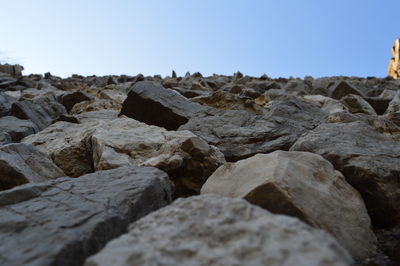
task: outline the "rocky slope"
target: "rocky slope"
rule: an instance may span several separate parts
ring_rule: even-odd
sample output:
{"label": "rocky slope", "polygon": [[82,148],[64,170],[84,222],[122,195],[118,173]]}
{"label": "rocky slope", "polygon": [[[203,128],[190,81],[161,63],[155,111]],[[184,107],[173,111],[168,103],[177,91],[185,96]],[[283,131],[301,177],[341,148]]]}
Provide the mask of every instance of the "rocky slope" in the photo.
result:
{"label": "rocky slope", "polygon": [[0,65],[0,238],[0,265],[287,265],[399,265],[400,242],[400,80],[356,77],[290,78],[248,77],[238,72],[231,76],[215,75],[204,78],[199,72],[178,77],[174,71],[170,77],[152,76],[74,76],[63,79],[49,74],[23,76],[21,66]]}

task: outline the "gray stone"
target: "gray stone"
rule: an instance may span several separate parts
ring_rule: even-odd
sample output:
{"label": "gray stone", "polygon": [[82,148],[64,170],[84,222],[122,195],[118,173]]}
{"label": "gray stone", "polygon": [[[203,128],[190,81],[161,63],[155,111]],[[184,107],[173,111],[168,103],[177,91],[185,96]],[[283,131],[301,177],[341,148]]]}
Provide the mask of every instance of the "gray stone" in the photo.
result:
{"label": "gray stone", "polygon": [[75,104],[85,101],[89,101],[94,99],[93,97],[81,91],[75,91],[77,92],[72,92],[62,95],[61,100],[61,101],[68,113],[72,109]]}
{"label": "gray stone", "polygon": [[25,137],[32,134],[39,132],[39,130],[37,126],[29,120],[25,120],[19,119],[13,116],[5,116],[0,118],[0,132],[4,132],[9,134],[13,142],[18,142]]}
{"label": "gray stone", "polygon": [[247,159],[221,166],[208,178],[201,190],[201,194],[212,193],[227,197],[242,198],[271,212],[293,216],[298,218],[312,226],[323,229],[330,233],[357,259],[364,259],[376,250],[376,238],[371,229],[371,223],[363,201],[358,192],[348,184],[342,174],[334,169],[332,164],[319,155],[306,152],[298,152],[276,151],[269,154],[259,154]]}
{"label": "gray stone", "polygon": [[0,117],[6,116],[10,114],[10,110],[13,103],[16,102],[16,99],[3,92],[0,92]]}
{"label": "gray stone", "polygon": [[254,115],[244,111],[227,111],[212,116],[208,115],[203,115],[192,118],[189,122],[178,129],[183,130],[188,130],[201,137],[210,144],[215,146],[224,154],[227,161],[235,161],[253,156],[258,153],[268,153],[277,150],[288,150],[292,145],[304,132],[317,126],[320,122],[324,120],[327,114],[319,108],[311,104],[299,100],[293,97],[278,99],[267,105],[266,110],[264,115]]}
{"label": "gray stone", "polygon": [[32,145],[22,144],[8,144],[6,145],[0,146],[0,190],[4,190],[23,184],[30,182],[37,183],[61,177],[65,175],[51,160],[48,156]]}
{"label": "gray stone", "polygon": [[190,101],[175,91],[165,88],[158,84],[147,81],[143,81],[135,84],[128,93],[128,97],[124,102],[120,114],[125,115],[132,118],[150,125],[154,125],[163,127],[169,130],[175,130],[180,126],[184,124],[197,113],[204,111],[206,108],[196,103]]}
{"label": "gray stone", "polygon": [[390,102],[386,111],[386,113],[393,113],[400,112],[400,89],[395,96]]}
{"label": "gray stone", "polygon": [[389,137],[379,133],[371,126],[363,122],[357,121],[358,122],[343,123],[322,124],[298,139],[296,143],[292,146],[291,150],[302,151],[307,151],[319,154],[331,162],[337,170],[341,171],[346,178],[348,182],[360,192],[365,202],[373,224],[382,227],[389,226],[400,221],[400,185],[398,181],[400,174],[400,143],[394,141]]}
{"label": "gray stone", "polygon": [[348,107],[348,110],[352,113],[363,113],[371,115],[377,115],[376,111],[372,107],[368,102],[358,95],[351,94],[345,95],[347,96],[342,97],[340,101]]}
{"label": "gray stone", "polygon": [[132,224],[128,233],[108,243],[102,251],[86,260],[85,266],[128,265],[134,266],[169,265],[184,266],[188,265],[199,266],[215,265],[219,266],[232,265],[267,265],[271,266],[286,265],[308,266],[312,265],[337,266],[351,265],[352,259],[345,249],[340,246],[334,238],[321,230],[314,229],[296,219],[280,215],[274,215],[241,199],[233,199],[225,198],[214,195],[206,195],[177,200],[172,204],[149,215]]}
{"label": "gray stone", "polygon": [[13,76],[21,76],[24,68],[23,66],[17,64],[13,65],[7,64],[0,64],[0,72],[6,73]]}
{"label": "gray stone", "polygon": [[0,146],[3,145],[8,144],[12,142],[11,136],[7,133],[5,132],[1,132],[0,135]]}
{"label": "gray stone", "polygon": [[31,100],[25,100],[16,102],[12,104],[11,111],[12,115],[21,119],[28,119],[32,121],[41,131],[48,126],[56,119],[62,114],[66,114],[66,110],[64,106],[57,102],[55,95],[51,93],[47,94],[42,96],[39,96]]}
{"label": "gray stone", "polygon": [[337,82],[329,88],[328,95],[330,97],[334,99],[340,100],[343,97],[349,94],[353,94],[357,95],[362,96],[362,93],[359,91],[352,85],[349,82],[345,81],[342,80]]}
{"label": "gray stone", "polygon": [[35,266],[58,265],[81,265],[87,257],[99,251],[110,240],[124,233],[130,223],[169,203],[171,198],[167,175],[158,169],[145,167],[130,167],[98,172],[77,178],[63,178],[43,183],[25,185],[9,190],[0,193],[0,237],[2,241],[0,248],[0,265],[30,265]]}

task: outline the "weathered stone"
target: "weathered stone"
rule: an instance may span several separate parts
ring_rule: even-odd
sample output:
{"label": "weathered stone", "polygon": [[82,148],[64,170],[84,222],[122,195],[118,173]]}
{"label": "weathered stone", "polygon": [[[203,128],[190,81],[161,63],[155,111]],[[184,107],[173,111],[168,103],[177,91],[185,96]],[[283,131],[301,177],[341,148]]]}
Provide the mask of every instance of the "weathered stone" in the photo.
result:
{"label": "weathered stone", "polygon": [[73,116],[76,117],[80,124],[81,123],[85,123],[89,121],[98,120],[110,120],[117,119],[118,117],[118,112],[114,110],[100,110],[96,111],[86,112]]}
{"label": "weathered stone", "polygon": [[16,102],[16,99],[3,92],[0,92],[0,117],[6,116],[10,114],[10,110],[13,103]]}
{"label": "weathered stone", "polygon": [[0,72],[0,89],[8,89],[8,90],[17,83],[18,80],[10,75],[5,73]]}
{"label": "weathered stone", "polygon": [[331,98],[339,100],[345,96],[351,94],[362,96],[362,93],[359,91],[352,85],[349,82],[345,81],[339,81],[337,82],[329,88],[328,95]]}
{"label": "weathered stone", "polygon": [[118,112],[121,110],[121,104],[113,100],[105,99],[97,99],[99,100],[85,101],[81,102],[74,105],[70,112],[72,114],[81,114],[87,112],[91,112],[105,110],[114,110]]}
{"label": "weathered stone", "polygon": [[61,97],[61,101],[62,103],[65,107],[68,113],[72,109],[75,104],[85,101],[88,101],[93,100],[93,97],[85,93],[80,91],[75,91],[77,92],[73,92],[65,94]]}
{"label": "weathered stone", "polygon": [[151,214],[132,224],[128,233],[108,243],[102,251],[86,260],[85,266],[92,266],[113,265],[117,266],[128,265],[148,266],[153,265],[254,265],[293,265],[306,266],[313,265],[351,265],[352,259],[345,249],[338,244],[334,238],[321,230],[314,229],[296,219],[280,215],[274,215],[269,212],[248,203],[243,200],[224,198],[214,195],[205,195],[183,199],[179,199],[170,205]]}
{"label": "weathered stone", "polygon": [[400,173],[400,143],[395,142],[387,136],[379,133],[372,127],[366,123],[357,121],[358,122],[343,123],[322,124],[298,139],[296,143],[292,146],[291,150],[303,151],[307,151],[319,154],[331,162],[335,168],[343,173],[349,183],[360,192],[365,202],[372,221],[375,226],[387,226],[400,221],[400,192],[398,180]]}
{"label": "weathered stone", "polygon": [[0,146],[0,190],[5,190],[25,183],[32,182],[36,183],[46,181],[50,179],[54,179],[65,175],[51,160],[47,155],[40,151],[35,146],[24,144],[9,144]]}
{"label": "weathered stone", "polygon": [[244,110],[256,114],[264,114],[264,108],[257,104],[252,98],[240,96],[223,91],[218,91],[209,95],[192,98],[191,101],[195,102],[212,107],[225,110]]}
{"label": "weathered stone", "polygon": [[351,94],[349,94],[343,97],[342,97],[340,101],[347,106],[349,111],[352,113],[363,113],[371,115],[377,115],[376,111],[372,108],[370,104],[361,97],[357,95]]}
{"label": "weathered stone", "polygon": [[5,132],[1,132],[0,135],[0,145],[3,145],[8,144],[12,142],[11,136],[7,133]]}
{"label": "weathered stone", "polygon": [[25,185],[0,193],[0,238],[2,239],[0,265],[30,265],[34,266],[51,265],[81,265],[87,257],[97,252],[110,240],[124,233],[130,223],[159,208],[164,206],[170,202],[171,198],[167,175],[158,169],[153,168],[131,167],[99,172],[83,176],[77,179],[71,178],[63,178],[43,183]]}
{"label": "weathered stone", "polygon": [[39,130],[37,126],[29,120],[25,120],[19,119],[13,116],[5,116],[0,118],[0,132],[4,132],[9,134],[13,142],[18,142],[25,137],[32,134],[39,132]]}
{"label": "weathered stone", "polygon": [[341,173],[335,170],[329,162],[319,155],[305,152],[294,152],[276,151],[269,154],[259,154],[253,157],[234,163],[228,163],[218,168],[205,183],[201,190],[202,194],[212,193],[228,197],[243,198],[252,203],[275,213],[284,214],[296,217],[311,225],[325,230],[330,233],[357,259],[367,258],[375,249],[376,238],[370,228],[371,224],[363,201],[359,193],[348,184]]}
{"label": "weathered stone", "polygon": [[400,112],[400,89],[395,96],[390,102],[386,111],[386,113],[393,113]]}
{"label": "weathered stone", "polygon": [[62,114],[66,114],[66,110],[63,105],[57,102],[55,95],[51,93],[45,95],[37,97],[31,100],[26,100],[20,101],[13,103],[10,111],[12,115],[18,118],[23,119],[30,120],[41,130],[48,126],[56,119]]}
{"label": "weathered stone", "polygon": [[0,64],[0,72],[6,73],[12,76],[21,76],[24,68],[23,66],[17,64],[13,65],[7,64]]}
{"label": "weathered stone", "polygon": [[41,132],[25,139],[24,142],[36,145],[52,157],[55,163],[67,173],[72,176],[78,176],[93,171],[110,169],[125,165],[140,165],[157,167],[167,172],[175,185],[174,194],[180,196],[198,194],[202,185],[218,166],[225,162],[223,154],[189,131],[168,131],[162,128],[151,126],[129,118],[120,118],[106,121],[96,120],[89,121],[82,124],[74,124],[62,122],[57,122]]}
{"label": "weathered stone", "polygon": [[258,153],[268,153],[277,150],[288,150],[301,134],[308,130],[313,128],[326,118],[327,114],[319,108],[311,104],[299,100],[293,97],[273,101],[267,105],[265,115],[254,115],[244,111],[227,111],[213,116],[205,115],[198,116],[190,119],[188,123],[180,127],[180,130],[189,130],[206,140],[209,144],[214,145],[224,154],[227,161],[235,161],[253,156]]}
{"label": "weathered stone", "polygon": [[196,103],[190,101],[178,93],[172,90],[164,88],[160,85],[153,83],[154,82],[143,81],[135,84],[129,92],[127,98],[122,105],[121,115],[125,115],[150,125],[154,125],[163,127],[169,130],[175,130],[180,126],[184,124],[192,117],[196,114],[205,110],[206,108]]}
{"label": "weathered stone", "polygon": [[392,56],[393,56],[390,61],[388,71],[388,76],[389,76],[396,79],[400,77],[400,38],[396,39],[392,48]]}
{"label": "weathered stone", "polygon": [[364,100],[370,104],[378,115],[381,115],[385,113],[388,107],[391,100],[392,99],[388,99],[376,97],[364,97]]}

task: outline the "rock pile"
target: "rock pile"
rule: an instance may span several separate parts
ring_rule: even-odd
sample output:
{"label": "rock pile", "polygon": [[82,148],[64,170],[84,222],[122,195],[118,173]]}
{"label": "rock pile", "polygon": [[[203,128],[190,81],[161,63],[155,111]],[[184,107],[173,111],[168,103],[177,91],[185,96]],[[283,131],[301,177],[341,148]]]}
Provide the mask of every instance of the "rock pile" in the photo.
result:
{"label": "rock pile", "polygon": [[0,238],[0,265],[329,265],[399,265],[400,230],[400,80],[385,78],[329,77],[314,79],[252,77],[237,73],[231,76],[217,75],[206,77],[198,73],[178,77],[174,71],[170,77],[152,76],[73,76],[63,79],[49,74],[23,76],[21,66],[1,65],[0,70]]}

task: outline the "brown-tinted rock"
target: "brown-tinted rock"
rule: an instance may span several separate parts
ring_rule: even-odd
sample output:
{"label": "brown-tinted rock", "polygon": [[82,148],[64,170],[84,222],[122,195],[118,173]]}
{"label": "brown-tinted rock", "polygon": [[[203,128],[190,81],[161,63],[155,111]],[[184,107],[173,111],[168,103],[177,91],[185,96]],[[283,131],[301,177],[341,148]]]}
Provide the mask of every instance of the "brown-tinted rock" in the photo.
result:
{"label": "brown-tinted rock", "polygon": [[396,79],[400,77],[400,38],[399,38],[397,39],[396,39],[392,48],[392,58],[390,61],[388,71],[388,75],[391,77]]}

